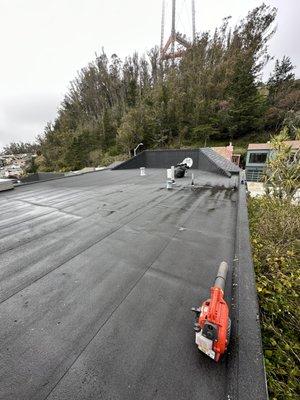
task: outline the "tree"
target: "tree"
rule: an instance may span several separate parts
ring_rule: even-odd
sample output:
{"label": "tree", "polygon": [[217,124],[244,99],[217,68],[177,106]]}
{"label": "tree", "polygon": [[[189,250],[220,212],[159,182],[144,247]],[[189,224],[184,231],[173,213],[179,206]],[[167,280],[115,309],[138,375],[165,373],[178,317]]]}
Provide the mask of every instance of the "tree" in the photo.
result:
{"label": "tree", "polygon": [[264,121],[265,101],[263,97],[258,90],[257,78],[263,67],[269,59],[267,43],[275,31],[271,27],[276,15],[276,9],[263,5],[256,8],[248,14],[246,19],[233,31],[232,50],[236,56],[234,60],[231,78],[229,85],[228,91],[231,98],[231,104],[229,112],[230,118],[230,132],[232,136],[242,135],[253,132],[258,132],[262,129]]}
{"label": "tree", "polygon": [[300,109],[299,111],[289,110],[285,115],[285,120],[284,118],[283,124],[286,128],[287,131],[289,135],[292,139],[299,140],[300,126]]}
{"label": "tree", "polygon": [[263,124],[263,117],[265,109],[265,102],[263,97],[258,92],[255,82],[255,77],[252,71],[252,63],[240,56],[236,62],[236,63],[231,84],[229,91],[231,98],[231,105],[229,111],[229,116],[230,132],[232,137],[242,136],[255,131],[261,131]]}
{"label": "tree", "polygon": [[278,130],[282,128],[282,126],[287,126],[291,127],[291,116],[297,117],[296,116],[297,111],[299,111],[300,99],[300,83],[295,81],[295,76],[293,72],[294,68],[289,57],[284,56],[281,61],[277,60],[276,61],[274,70],[267,83],[268,93],[268,99],[269,107],[266,114],[266,127],[270,130]]}
{"label": "tree", "polygon": [[121,124],[118,130],[118,134],[117,139],[118,142],[130,156],[131,151],[142,139],[141,125],[139,123],[140,118],[139,113],[136,109],[131,109],[123,118]]}
{"label": "tree", "polygon": [[3,154],[9,155],[10,154],[28,154],[26,153],[33,154],[37,154],[35,153],[39,150],[39,146],[37,143],[23,142],[12,142],[8,145],[3,147]]}
{"label": "tree", "polygon": [[109,58],[104,51],[78,73],[72,82],[59,109],[56,120],[47,127],[39,139],[42,155],[38,160],[39,168],[62,170],[84,167],[98,162],[99,154],[110,154],[110,149],[117,149],[121,154],[128,153],[138,143],[142,141],[146,147],[180,146],[197,142],[205,143],[207,139],[227,139],[231,136],[238,137],[261,130],[264,122],[265,100],[260,93],[258,85],[259,74],[268,57],[267,50],[267,43],[273,31],[272,26],[276,13],[274,9],[263,5],[250,12],[233,31],[229,27],[229,18],[225,19],[221,26],[212,33],[206,32],[198,35],[193,45],[187,51],[182,58],[174,63],[160,60],[158,47],[154,48],[145,56],[140,57],[136,53],[122,61],[114,54]]}
{"label": "tree", "polygon": [[282,60],[280,61],[277,59],[275,63],[275,66],[273,74],[270,77],[267,84],[269,89],[269,98],[271,103],[275,102],[279,92],[283,90],[283,89],[287,90],[293,85],[295,78],[295,74],[293,73],[294,67],[289,57],[284,56]]}

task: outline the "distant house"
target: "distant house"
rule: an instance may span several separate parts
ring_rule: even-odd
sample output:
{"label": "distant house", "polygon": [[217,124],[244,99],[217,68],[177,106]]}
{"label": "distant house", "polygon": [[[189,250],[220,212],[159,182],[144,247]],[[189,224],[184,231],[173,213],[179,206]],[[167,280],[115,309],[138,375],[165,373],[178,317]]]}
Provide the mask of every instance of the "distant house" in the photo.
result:
{"label": "distant house", "polygon": [[233,154],[233,147],[231,142],[228,146],[224,147],[212,147],[212,149],[220,155],[232,162],[238,166],[239,166],[240,162],[240,154]]}
{"label": "distant house", "polygon": [[[265,169],[266,164],[269,158],[274,150],[270,142],[266,143],[256,143],[248,145],[246,161],[246,177],[247,181],[260,181],[263,173]],[[284,142],[288,145],[294,150],[299,150],[300,146],[300,140],[295,140],[291,141]]]}

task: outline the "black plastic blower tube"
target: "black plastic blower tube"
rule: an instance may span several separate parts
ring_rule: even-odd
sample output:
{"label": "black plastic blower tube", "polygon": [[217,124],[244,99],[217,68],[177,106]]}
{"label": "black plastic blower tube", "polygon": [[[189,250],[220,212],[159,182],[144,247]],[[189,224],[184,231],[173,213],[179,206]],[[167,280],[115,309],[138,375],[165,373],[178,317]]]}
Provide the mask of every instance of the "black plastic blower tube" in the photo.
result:
{"label": "black plastic blower tube", "polygon": [[217,276],[215,280],[214,286],[219,288],[224,291],[225,287],[226,279],[228,271],[228,264],[224,261],[220,264]]}

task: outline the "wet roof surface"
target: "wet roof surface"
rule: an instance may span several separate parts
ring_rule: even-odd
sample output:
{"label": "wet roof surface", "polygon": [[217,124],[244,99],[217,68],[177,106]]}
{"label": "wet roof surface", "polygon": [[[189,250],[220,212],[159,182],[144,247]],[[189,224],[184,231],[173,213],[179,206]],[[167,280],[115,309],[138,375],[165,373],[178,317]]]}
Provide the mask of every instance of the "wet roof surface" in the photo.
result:
{"label": "wet roof surface", "polygon": [[[223,259],[231,263],[233,258],[237,204],[237,195],[233,188],[235,179],[200,171],[193,171],[199,188],[191,190],[189,177],[177,181],[172,191],[165,190],[165,170],[147,170],[147,177],[140,177],[137,170],[106,171],[19,187],[13,191],[0,193],[0,341],[1,347],[0,384],[0,399],[10,400],[59,399],[131,399],[225,399],[227,369],[226,358],[218,365],[199,352],[194,342],[193,317],[189,309],[207,298],[219,264]],[[230,281],[226,293],[230,299]]]}

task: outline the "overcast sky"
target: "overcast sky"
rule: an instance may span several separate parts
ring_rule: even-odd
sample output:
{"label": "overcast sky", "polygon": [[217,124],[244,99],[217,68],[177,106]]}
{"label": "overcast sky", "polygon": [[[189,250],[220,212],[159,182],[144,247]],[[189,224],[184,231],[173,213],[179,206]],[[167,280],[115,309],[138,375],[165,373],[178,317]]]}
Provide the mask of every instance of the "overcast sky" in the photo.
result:
{"label": "overcast sky", "polygon": [[[141,54],[160,42],[161,0],[0,0],[0,148],[12,141],[33,141],[37,134],[41,133],[47,122],[55,118],[58,106],[69,86],[69,82],[75,77],[77,72],[95,57],[95,52],[100,53],[103,46],[108,55],[115,53],[122,58],[136,50]],[[299,48],[300,26],[299,22],[300,8],[300,0],[268,0],[267,4],[278,7],[277,32],[270,44],[270,53],[277,58],[287,55],[291,57],[293,64],[297,66],[296,75],[300,77],[300,53]],[[196,31],[210,30],[221,24],[223,17],[231,15],[233,25],[250,10],[263,2],[256,0],[196,0]],[[177,0],[178,10],[177,29],[190,36],[191,27],[189,6],[191,0]],[[268,77],[273,65],[272,61],[266,68],[264,76]],[[169,12],[171,0],[166,0]],[[168,22],[171,16],[167,11]]]}

